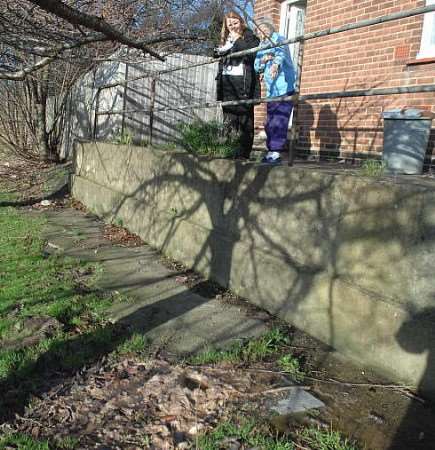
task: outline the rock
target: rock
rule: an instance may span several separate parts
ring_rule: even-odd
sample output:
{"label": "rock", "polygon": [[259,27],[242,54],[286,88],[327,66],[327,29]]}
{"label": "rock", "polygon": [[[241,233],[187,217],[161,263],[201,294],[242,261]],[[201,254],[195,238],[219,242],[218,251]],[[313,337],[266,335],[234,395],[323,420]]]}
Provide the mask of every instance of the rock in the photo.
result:
{"label": "rock", "polygon": [[48,242],[44,248],[42,253],[44,258],[47,258],[51,255],[55,254],[59,254],[63,252],[64,250],[63,248],[51,242]]}
{"label": "rock", "polygon": [[189,429],[188,433],[191,435],[196,435],[202,431],[205,428],[203,424],[196,424]]}
{"label": "rock", "polygon": [[374,422],[378,424],[384,424],[385,422],[385,418],[382,416],[371,410],[368,417]]}
{"label": "rock", "polygon": [[270,409],[280,415],[285,415],[292,414],[325,407],[324,403],[303,389],[295,386],[294,388],[289,389],[287,397],[276,402],[276,400],[271,404]]}
{"label": "rock", "polygon": [[220,442],[220,447],[223,448],[227,450],[238,450],[241,448],[241,444],[236,437],[229,437],[224,439]]}

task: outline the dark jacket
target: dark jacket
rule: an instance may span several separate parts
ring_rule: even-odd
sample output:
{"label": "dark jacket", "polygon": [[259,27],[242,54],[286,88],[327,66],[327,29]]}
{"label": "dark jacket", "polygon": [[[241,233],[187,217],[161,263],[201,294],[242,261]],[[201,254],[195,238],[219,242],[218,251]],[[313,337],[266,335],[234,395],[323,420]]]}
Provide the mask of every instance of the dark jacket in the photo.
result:
{"label": "dark jacket", "polygon": [[[242,37],[237,40],[225,56],[224,60],[219,62],[218,74],[216,78],[217,84],[217,101],[225,101],[251,99],[260,97],[260,86],[257,74],[254,69],[255,53],[241,57],[232,57],[231,54],[259,46],[259,40],[251,30],[247,29]],[[223,70],[225,65],[238,65],[243,63],[243,76],[239,76],[223,75]],[[225,107],[225,110],[237,113],[242,113],[250,109],[241,105],[232,107]]]}

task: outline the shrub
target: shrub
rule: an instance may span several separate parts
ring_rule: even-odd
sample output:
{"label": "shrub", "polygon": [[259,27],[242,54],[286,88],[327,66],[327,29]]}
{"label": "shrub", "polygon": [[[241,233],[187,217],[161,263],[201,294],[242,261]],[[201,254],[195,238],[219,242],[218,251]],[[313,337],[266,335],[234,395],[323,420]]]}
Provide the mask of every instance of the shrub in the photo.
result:
{"label": "shrub", "polygon": [[228,158],[234,157],[240,144],[240,139],[238,133],[227,133],[225,125],[217,121],[204,122],[200,121],[196,121],[189,124],[181,124],[179,128],[181,135],[181,145],[188,151],[196,154]]}

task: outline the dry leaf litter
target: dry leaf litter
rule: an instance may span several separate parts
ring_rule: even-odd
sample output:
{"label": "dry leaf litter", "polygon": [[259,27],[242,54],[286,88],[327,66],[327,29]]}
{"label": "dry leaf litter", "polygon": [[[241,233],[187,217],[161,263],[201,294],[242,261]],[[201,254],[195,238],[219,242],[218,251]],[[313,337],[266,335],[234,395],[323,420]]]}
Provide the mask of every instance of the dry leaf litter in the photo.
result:
{"label": "dry leaf litter", "polygon": [[231,405],[245,399],[247,393],[257,392],[264,387],[264,379],[261,388],[257,381],[245,372],[227,368],[218,369],[175,366],[163,360],[155,359],[144,362],[126,358],[109,369],[97,365],[80,374],[60,389],[56,387],[39,399],[35,399],[21,417],[17,416],[14,424],[4,425],[2,431],[17,431],[29,434],[36,438],[48,438],[57,440],[67,437],[76,437],[79,441],[78,449],[102,448],[111,449],[181,449],[194,448],[195,437],[200,433],[205,432],[230,415]]}

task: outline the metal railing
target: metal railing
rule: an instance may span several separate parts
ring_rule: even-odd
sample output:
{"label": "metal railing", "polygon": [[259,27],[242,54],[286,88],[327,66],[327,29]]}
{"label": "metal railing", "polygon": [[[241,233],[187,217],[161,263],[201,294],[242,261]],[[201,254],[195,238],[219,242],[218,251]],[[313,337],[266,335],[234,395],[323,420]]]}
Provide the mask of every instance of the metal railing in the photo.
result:
{"label": "metal railing", "polygon": [[[150,114],[150,130],[152,130],[153,115],[157,112],[168,111],[180,111],[192,109],[210,108],[239,105],[256,105],[273,102],[292,100],[295,104],[295,108],[301,101],[360,97],[379,96],[435,92],[435,84],[416,85],[384,88],[377,88],[329,92],[301,95],[297,91],[294,95],[269,98],[262,98],[249,100],[204,102],[198,103],[189,103],[183,105],[156,107],[153,101],[147,109],[127,109],[99,111],[99,100],[102,91],[120,86],[127,86],[131,83],[146,78],[151,78],[155,90],[155,82],[164,75],[215,63],[225,58],[221,57],[208,61],[155,71],[150,71],[139,77],[132,78],[128,80],[107,84],[98,88],[95,100],[96,105],[94,119],[94,139],[97,134],[98,117],[106,115],[129,114],[145,112]],[[394,13],[371,19],[367,19],[357,22],[305,34],[291,39],[287,39],[276,45],[269,45],[234,53],[230,56],[239,57],[254,54],[260,49],[276,48],[299,42],[303,43],[307,41],[363,28],[421,15],[435,11],[435,4]],[[291,150],[294,145],[295,129],[297,120],[294,120],[291,143],[290,144]],[[155,91],[151,92],[151,98],[155,100]]]}

